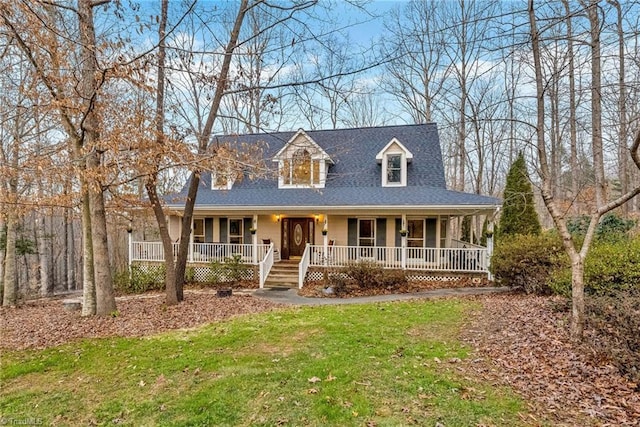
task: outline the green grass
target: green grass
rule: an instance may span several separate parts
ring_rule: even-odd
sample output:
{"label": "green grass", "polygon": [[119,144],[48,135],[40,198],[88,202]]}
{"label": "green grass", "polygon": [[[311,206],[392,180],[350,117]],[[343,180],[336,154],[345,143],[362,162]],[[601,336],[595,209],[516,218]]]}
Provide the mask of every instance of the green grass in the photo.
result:
{"label": "green grass", "polygon": [[[456,338],[466,313],[475,308],[472,302],[449,300],[287,309],[213,324],[196,330],[174,332],[147,338],[120,338],[83,341],[43,351],[28,351],[2,354],[0,415],[6,419],[40,418],[44,425],[79,425],[96,424],[189,426],[362,425],[394,426],[411,424],[434,425],[438,420],[446,426],[500,425],[509,426],[522,424],[518,413],[526,410],[523,403],[506,389],[494,387],[458,374],[450,359],[467,357],[468,350]],[[314,376],[322,381],[309,382]]]}

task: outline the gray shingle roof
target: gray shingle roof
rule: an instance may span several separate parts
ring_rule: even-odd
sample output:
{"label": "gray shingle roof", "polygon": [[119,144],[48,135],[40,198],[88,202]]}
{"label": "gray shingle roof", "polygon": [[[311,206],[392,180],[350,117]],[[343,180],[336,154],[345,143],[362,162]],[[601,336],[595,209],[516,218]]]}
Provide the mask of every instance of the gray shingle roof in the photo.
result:
{"label": "gray shingle roof", "polygon": [[[325,189],[278,189],[277,178],[252,180],[247,177],[236,183],[230,191],[211,190],[209,173],[202,174],[202,184],[196,200],[196,207],[213,206],[227,207],[284,206],[326,207],[371,206],[387,207],[400,206],[405,207],[446,206],[493,206],[501,204],[497,198],[447,190],[437,128],[436,124],[408,125],[330,130],[305,131],[336,163],[329,167]],[[407,167],[407,187],[381,187],[381,165],[376,162],[376,155],[394,138],[398,139],[413,155],[413,160]],[[266,143],[265,156],[267,166],[276,168],[277,163],[270,160],[297,132],[280,132],[276,133],[218,137],[218,142]],[[175,206],[181,205],[187,186],[185,186],[179,195],[167,198],[169,204]]]}

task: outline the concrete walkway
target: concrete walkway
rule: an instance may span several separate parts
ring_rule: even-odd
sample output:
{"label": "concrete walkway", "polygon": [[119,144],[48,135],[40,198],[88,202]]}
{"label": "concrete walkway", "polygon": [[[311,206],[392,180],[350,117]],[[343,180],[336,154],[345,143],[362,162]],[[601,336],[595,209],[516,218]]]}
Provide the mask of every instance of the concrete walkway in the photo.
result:
{"label": "concrete walkway", "polygon": [[379,302],[397,301],[424,298],[429,298],[453,296],[458,296],[479,295],[506,292],[511,289],[507,287],[484,287],[480,288],[461,288],[439,289],[411,293],[344,298],[318,298],[304,297],[297,294],[298,289],[278,288],[269,288],[259,289],[253,292],[253,296],[284,304],[301,305],[323,305],[356,304]]}

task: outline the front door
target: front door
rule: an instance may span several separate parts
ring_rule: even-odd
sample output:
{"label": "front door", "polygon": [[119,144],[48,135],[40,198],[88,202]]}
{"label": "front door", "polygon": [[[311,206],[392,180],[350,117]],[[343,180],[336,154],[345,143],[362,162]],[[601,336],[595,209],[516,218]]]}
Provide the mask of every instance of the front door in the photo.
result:
{"label": "front door", "polygon": [[282,222],[282,259],[288,259],[292,257],[301,257],[303,254],[307,243],[314,244],[314,222],[313,218],[285,218]]}

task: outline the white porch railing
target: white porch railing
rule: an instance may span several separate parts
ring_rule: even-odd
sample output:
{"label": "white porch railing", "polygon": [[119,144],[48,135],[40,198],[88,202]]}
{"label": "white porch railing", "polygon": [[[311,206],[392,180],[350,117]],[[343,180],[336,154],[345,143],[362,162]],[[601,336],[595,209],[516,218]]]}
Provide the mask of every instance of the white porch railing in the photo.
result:
{"label": "white porch railing", "polygon": [[312,245],[307,244],[304,251],[299,264],[299,279],[298,283],[300,289],[302,289],[308,268],[310,264],[310,260],[312,251]]}
{"label": "white porch railing", "polygon": [[[487,249],[480,247],[455,248],[371,247],[333,246],[328,247],[325,255],[323,246],[312,244],[309,248],[309,265],[316,267],[329,266],[342,267],[357,261],[370,261],[388,269],[410,269],[430,271],[471,272],[488,273]],[[302,275],[302,262],[300,271]]]}
{"label": "white porch railing", "polygon": [[[253,264],[253,254],[255,246],[258,263],[264,259],[271,245],[263,244],[236,244],[214,243],[194,243],[190,245],[188,259],[191,262],[199,262],[208,263],[216,261],[223,262],[227,259],[239,255],[243,262]],[[164,250],[161,242],[132,242],[131,261],[164,261]],[[176,257],[178,250],[179,243],[174,243],[173,248],[174,258]]]}
{"label": "white porch railing", "polygon": [[264,258],[259,262],[259,287],[262,288],[264,287],[264,284],[269,274],[274,262],[274,245],[275,244],[271,243]]}

